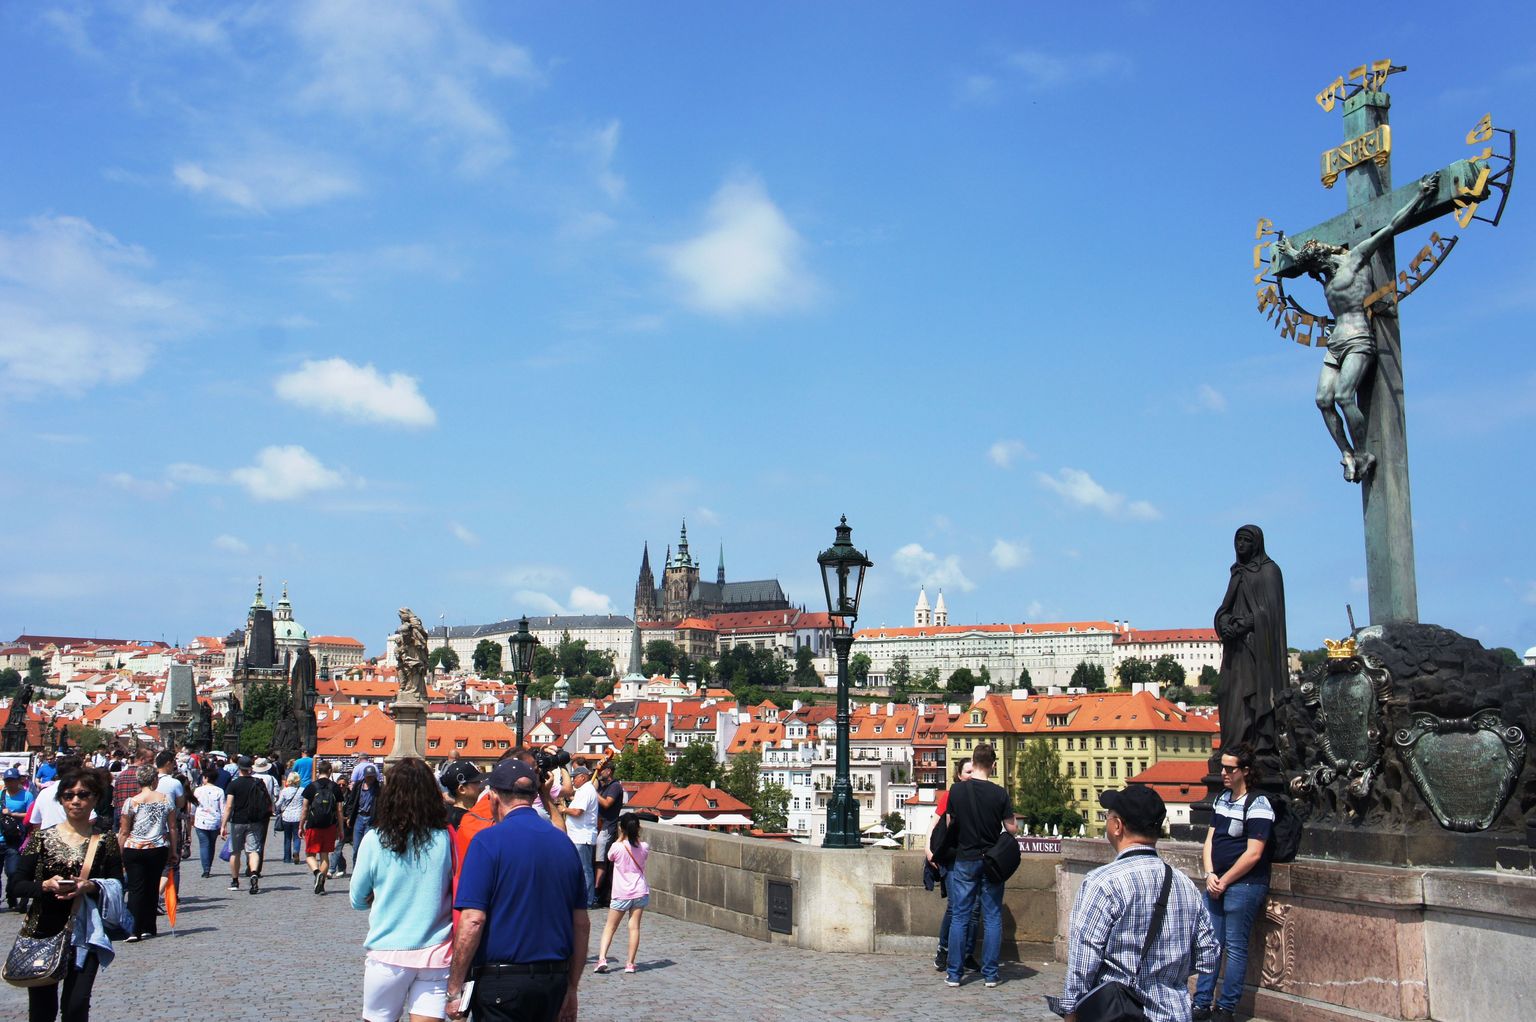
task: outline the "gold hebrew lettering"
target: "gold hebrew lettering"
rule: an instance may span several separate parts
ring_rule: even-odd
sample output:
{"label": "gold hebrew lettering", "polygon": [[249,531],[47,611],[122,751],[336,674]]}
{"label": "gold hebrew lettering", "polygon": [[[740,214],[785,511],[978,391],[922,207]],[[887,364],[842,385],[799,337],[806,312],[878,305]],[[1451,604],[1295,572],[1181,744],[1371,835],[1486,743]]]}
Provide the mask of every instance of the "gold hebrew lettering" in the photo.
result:
{"label": "gold hebrew lettering", "polygon": [[1460,227],[1467,228],[1474,216],[1479,203],[1475,202],[1468,203],[1459,199],[1455,201],[1456,211],[1453,216]]}
{"label": "gold hebrew lettering", "polygon": [[1325,112],[1331,112],[1338,96],[1344,89],[1344,79],[1341,75],[1315,96],[1316,101]]}
{"label": "gold hebrew lettering", "polygon": [[1390,298],[1395,301],[1396,293],[1396,281],[1389,281],[1368,295],[1363,306],[1368,310],[1379,301]]}
{"label": "gold hebrew lettering", "polygon": [[1348,76],[1349,80],[1360,80],[1363,89],[1365,84],[1368,65],[1363,64],[1349,71]]}
{"label": "gold hebrew lettering", "polygon": [[1256,270],[1261,267],[1265,261],[1262,254],[1263,249],[1267,246],[1273,243],[1267,242],[1263,242],[1254,246],[1253,253],[1253,266]]}
{"label": "gold hebrew lettering", "polygon": [[1371,66],[1371,74],[1365,87],[1373,91],[1379,91],[1384,87],[1391,69],[1391,59],[1384,59],[1373,62]]}
{"label": "gold hebrew lettering", "polygon": [[1260,218],[1257,223],[1255,235],[1256,240],[1261,239],[1268,235],[1273,235],[1279,233],[1273,230],[1274,225],[1272,220],[1265,218]]}
{"label": "gold hebrew lettering", "polygon": [[1471,197],[1481,197],[1486,187],[1490,172],[1490,167],[1486,164],[1482,164],[1476,181],[1470,188],[1464,185],[1458,189],[1458,194]]}
{"label": "gold hebrew lettering", "polygon": [[1493,132],[1490,112],[1484,116],[1466,136],[1466,144],[1475,145],[1491,139]]}

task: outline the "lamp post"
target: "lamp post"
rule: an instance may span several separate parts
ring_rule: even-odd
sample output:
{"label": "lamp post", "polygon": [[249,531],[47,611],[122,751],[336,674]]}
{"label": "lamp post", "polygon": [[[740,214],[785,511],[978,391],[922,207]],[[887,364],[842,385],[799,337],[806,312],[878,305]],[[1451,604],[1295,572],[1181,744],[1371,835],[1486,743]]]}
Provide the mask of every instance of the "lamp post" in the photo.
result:
{"label": "lamp post", "polygon": [[507,639],[510,650],[512,668],[516,672],[517,706],[516,711],[517,717],[516,738],[518,747],[524,746],[526,693],[530,682],[533,666],[535,648],[541,642],[529,632],[528,621],[525,615],[519,622],[518,631]]}
{"label": "lamp post", "polygon": [[842,515],[833,546],[822,552],[817,559],[821,570],[838,664],[836,733],[837,737],[836,777],[827,810],[827,830],[823,843],[826,848],[861,848],[858,806],[853,794],[849,771],[849,658],[865,572],[873,563],[851,544],[851,528]]}

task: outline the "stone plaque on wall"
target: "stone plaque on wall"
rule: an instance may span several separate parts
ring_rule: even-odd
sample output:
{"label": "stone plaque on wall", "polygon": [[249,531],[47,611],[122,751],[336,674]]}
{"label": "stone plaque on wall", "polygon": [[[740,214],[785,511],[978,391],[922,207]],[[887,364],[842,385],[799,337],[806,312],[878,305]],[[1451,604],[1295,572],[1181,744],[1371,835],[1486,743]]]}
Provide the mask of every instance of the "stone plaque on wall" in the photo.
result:
{"label": "stone plaque on wall", "polygon": [[766,879],[767,920],[769,931],[774,933],[793,934],[793,886],[790,882]]}

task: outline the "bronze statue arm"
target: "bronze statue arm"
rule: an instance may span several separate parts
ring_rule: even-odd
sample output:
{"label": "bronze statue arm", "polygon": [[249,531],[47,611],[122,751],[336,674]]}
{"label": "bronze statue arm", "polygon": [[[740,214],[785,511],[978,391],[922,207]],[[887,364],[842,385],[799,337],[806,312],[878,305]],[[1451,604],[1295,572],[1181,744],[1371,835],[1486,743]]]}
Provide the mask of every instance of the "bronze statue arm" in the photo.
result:
{"label": "bronze statue arm", "polygon": [[1410,216],[1424,204],[1427,199],[1438,191],[1438,172],[1420,178],[1418,191],[1413,199],[1396,212],[1388,224],[1379,229],[1358,245],[1352,252],[1358,264],[1363,266],[1385,242],[1394,236]]}

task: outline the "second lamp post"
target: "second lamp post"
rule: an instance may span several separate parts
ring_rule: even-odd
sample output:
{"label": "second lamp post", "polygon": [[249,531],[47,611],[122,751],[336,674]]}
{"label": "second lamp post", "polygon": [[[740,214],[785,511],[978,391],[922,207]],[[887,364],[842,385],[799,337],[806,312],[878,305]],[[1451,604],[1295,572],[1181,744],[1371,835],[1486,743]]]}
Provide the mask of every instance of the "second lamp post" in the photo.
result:
{"label": "second lamp post", "polygon": [[827,808],[827,824],[823,848],[861,848],[858,805],[853,795],[850,772],[849,658],[865,572],[873,563],[851,544],[851,528],[842,515],[833,546],[822,552],[817,559],[821,570],[838,664],[836,734],[837,747],[836,773],[832,796]]}
{"label": "second lamp post", "polygon": [[535,649],[541,642],[530,633],[526,616],[519,620],[518,631],[507,639],[511,655],[511,665],[515,673],[517,693],[516,720],[516,742],[519,747],[524,746],[526,695],[533,669]]}

